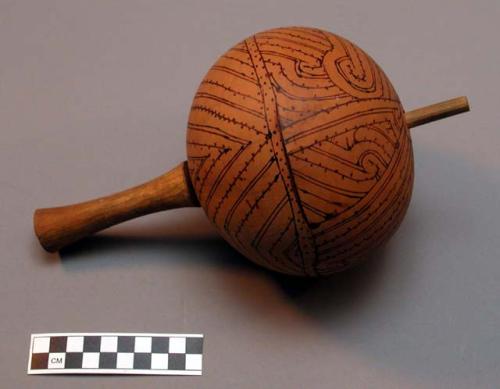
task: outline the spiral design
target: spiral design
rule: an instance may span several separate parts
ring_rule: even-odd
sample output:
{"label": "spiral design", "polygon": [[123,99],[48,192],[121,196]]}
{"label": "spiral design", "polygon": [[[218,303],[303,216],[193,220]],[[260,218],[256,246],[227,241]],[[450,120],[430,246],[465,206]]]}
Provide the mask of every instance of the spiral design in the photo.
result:
{"label": "spiral design", "polygon": [[193,101],[188,126],[188,164],[195,191],[208,216],[224,237],[237,249],[256,262],[277,271],[299,275],[325,275],[345,269],[358,261],[369,251],[386,241],[401,222],[409,203],[413,181],[413,159],[410,139],[399,98],[384,73],[368,55],[344,38],[318,29],[294,27],[274,29],[256,34],[233,47],[216,62],[204,78]]}

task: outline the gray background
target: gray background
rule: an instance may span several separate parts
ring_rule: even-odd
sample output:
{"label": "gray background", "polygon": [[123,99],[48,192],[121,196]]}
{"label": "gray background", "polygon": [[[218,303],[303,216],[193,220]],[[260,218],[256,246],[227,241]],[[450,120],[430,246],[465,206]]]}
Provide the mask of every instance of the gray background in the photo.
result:
{"label": "gray background", "polygon": [[[497,0],[341,1],[100,1],[0,1],[0,119],[1,249],[0,272],[0,387],[5,388],[171,387],[210,388],[498,388],[500,384],[500,108],[500,26],[500,4]],[[283,25],[312,25],[344,35],[366,49],[388,73],[407,110],[466,93],[470,99],[473,112],[412,130],[416,162],[415,190],[407,218],[389,245],[365,266],[337,277],[306,283],[274,275],[249,264],[217,237],[200,209],[179,210],[148,217],[121,225],[60,254],[48,255],[38,246],[32,231],[32,212],[36,207],[59,205],[106,194],[147,180],[185,159],[185,124],[192,97],[201,78],[215,59],[233,44],[255,31]],[[202,332],[206,335],[203,377],[150,377],[26,376],[29,334],[56,331]]]}

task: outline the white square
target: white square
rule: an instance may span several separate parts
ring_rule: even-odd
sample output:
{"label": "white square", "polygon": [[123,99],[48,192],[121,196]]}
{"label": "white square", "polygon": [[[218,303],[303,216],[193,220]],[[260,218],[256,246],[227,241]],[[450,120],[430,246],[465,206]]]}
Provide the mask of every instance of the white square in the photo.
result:
{"label": "white square", "polygon": [[101,342],[100,351],[103,352],[117,352],[117,345],[118,337],[116,336],[102,336],[101,338]]}
{"label": "white square", "polygon": [[91,368],[95,369],[99,368],[99,353],[97,352],[85,352],[87,353],[83,353],[82,368]]}
{"label": "white square", "polygon": [[48,369],[63,369],[65,366],[65,358],[66,354],[64,352],[62,353],[49,353],[48,362]]}
{"label": "white square", "polygon": [[69,352],[83,352],[84,338],[83,336],[70,336],[67,338],[67,342],[66,351]]}
{"label": "white square", "polygon": [[151,352],[152,338],[148,337],[139,336],[135,338],[135,346],[134,351],[137,352],[149,353]]}
{"label": "white square", "polygon": [[117,356],[117,368],[126,369],[131,369],[133,368],[134,358],[134,353],[118,353]]}
{"label": "white square", "polygon": [[35,353],[47,353],[49,352],[50,344],[50,337],[35,337],[33,343],[33,348],[32,352]]}
{"label": "white square", "polygon": [[200,354],[186,354],[186,358],[185,365],[186,370],[201,370],[202,368],[202,355]]}
{"label": "white square", "polygon": [[151,359],[151,369],[160,369],[164,370],[168,369],[168,354],[161,354],[153,353]]}
{"label": "white square", "polygon": [[169,340],[169,353],[185,353],[186,347],[186,339],[183,337],[171,337]]}

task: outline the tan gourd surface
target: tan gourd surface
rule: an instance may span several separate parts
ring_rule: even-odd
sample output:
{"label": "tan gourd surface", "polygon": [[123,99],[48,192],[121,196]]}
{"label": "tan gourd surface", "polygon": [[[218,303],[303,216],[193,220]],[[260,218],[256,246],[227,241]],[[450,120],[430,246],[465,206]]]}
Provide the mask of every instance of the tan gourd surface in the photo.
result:
{"label": "tan gourd surface", "polygon": [[366,53],[344,38],[318,29],[293,27],[264,31],[244,40],[222,55],[205,76],[194,98],[187,127],[187,160],[163,175],[143,184],[118,193],[77,204],[36,210],[34,216],[35,233],[43,247],[49,251],[56,251],[84,237],[121,222],[154,212],[180,207],[201,206],[223,237],[249,259],[270,269],[288,274],[308,276],[326,275],[344,270],[360,261],[389,238],[400,224],[408,207],[413,185],[413,158],[409,128],[469,110],[467,98],[460,97],[405,113],[394,89],[382,70]]}
{"label": "tan gourd surface", "polygon": [[204,78],[195,96],[189,117],[187,143],[189,172],[196,194],[207,215],[227,241],[249,258],[271,269],[287,273],[305,275],[329,274],[347,268],[388,239],[401,222],[409,203],[413,182],[413,160],[410,136],[404,117],[404,110],[392,85],[378,65],[364,52],[346,39],[318,29],[302,28],[280,28],[259,33],[241,42],[220,57]]}

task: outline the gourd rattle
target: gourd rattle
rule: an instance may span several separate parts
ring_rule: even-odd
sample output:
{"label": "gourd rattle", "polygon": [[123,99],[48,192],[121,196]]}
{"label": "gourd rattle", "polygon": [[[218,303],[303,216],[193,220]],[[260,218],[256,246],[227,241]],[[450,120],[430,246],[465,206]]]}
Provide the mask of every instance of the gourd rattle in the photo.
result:
{"label": "gourd rattle", "polygon": [[388,240],[400,224],[407,210],[413,187],[413,157],[409,128],[468,110],[467,98],[461,97],[405,113],[395,90],[383,71],[364,51],[340,36],[315,28],[292,27],[272,29],[258,33],[239,43],[221,56],[204,77],[194,98],[187,126],[187,160],[167,173],[142,185],[105,197],[74,205],[36,210],[34,216],[35,233],[47,251],[55,251],[99,230],[139,216],[172,208],[201,206],[221,235],[235,248],[254,262],[278,272],[303,276],[319,276],[341,271],[359,262],[371,251]]}

